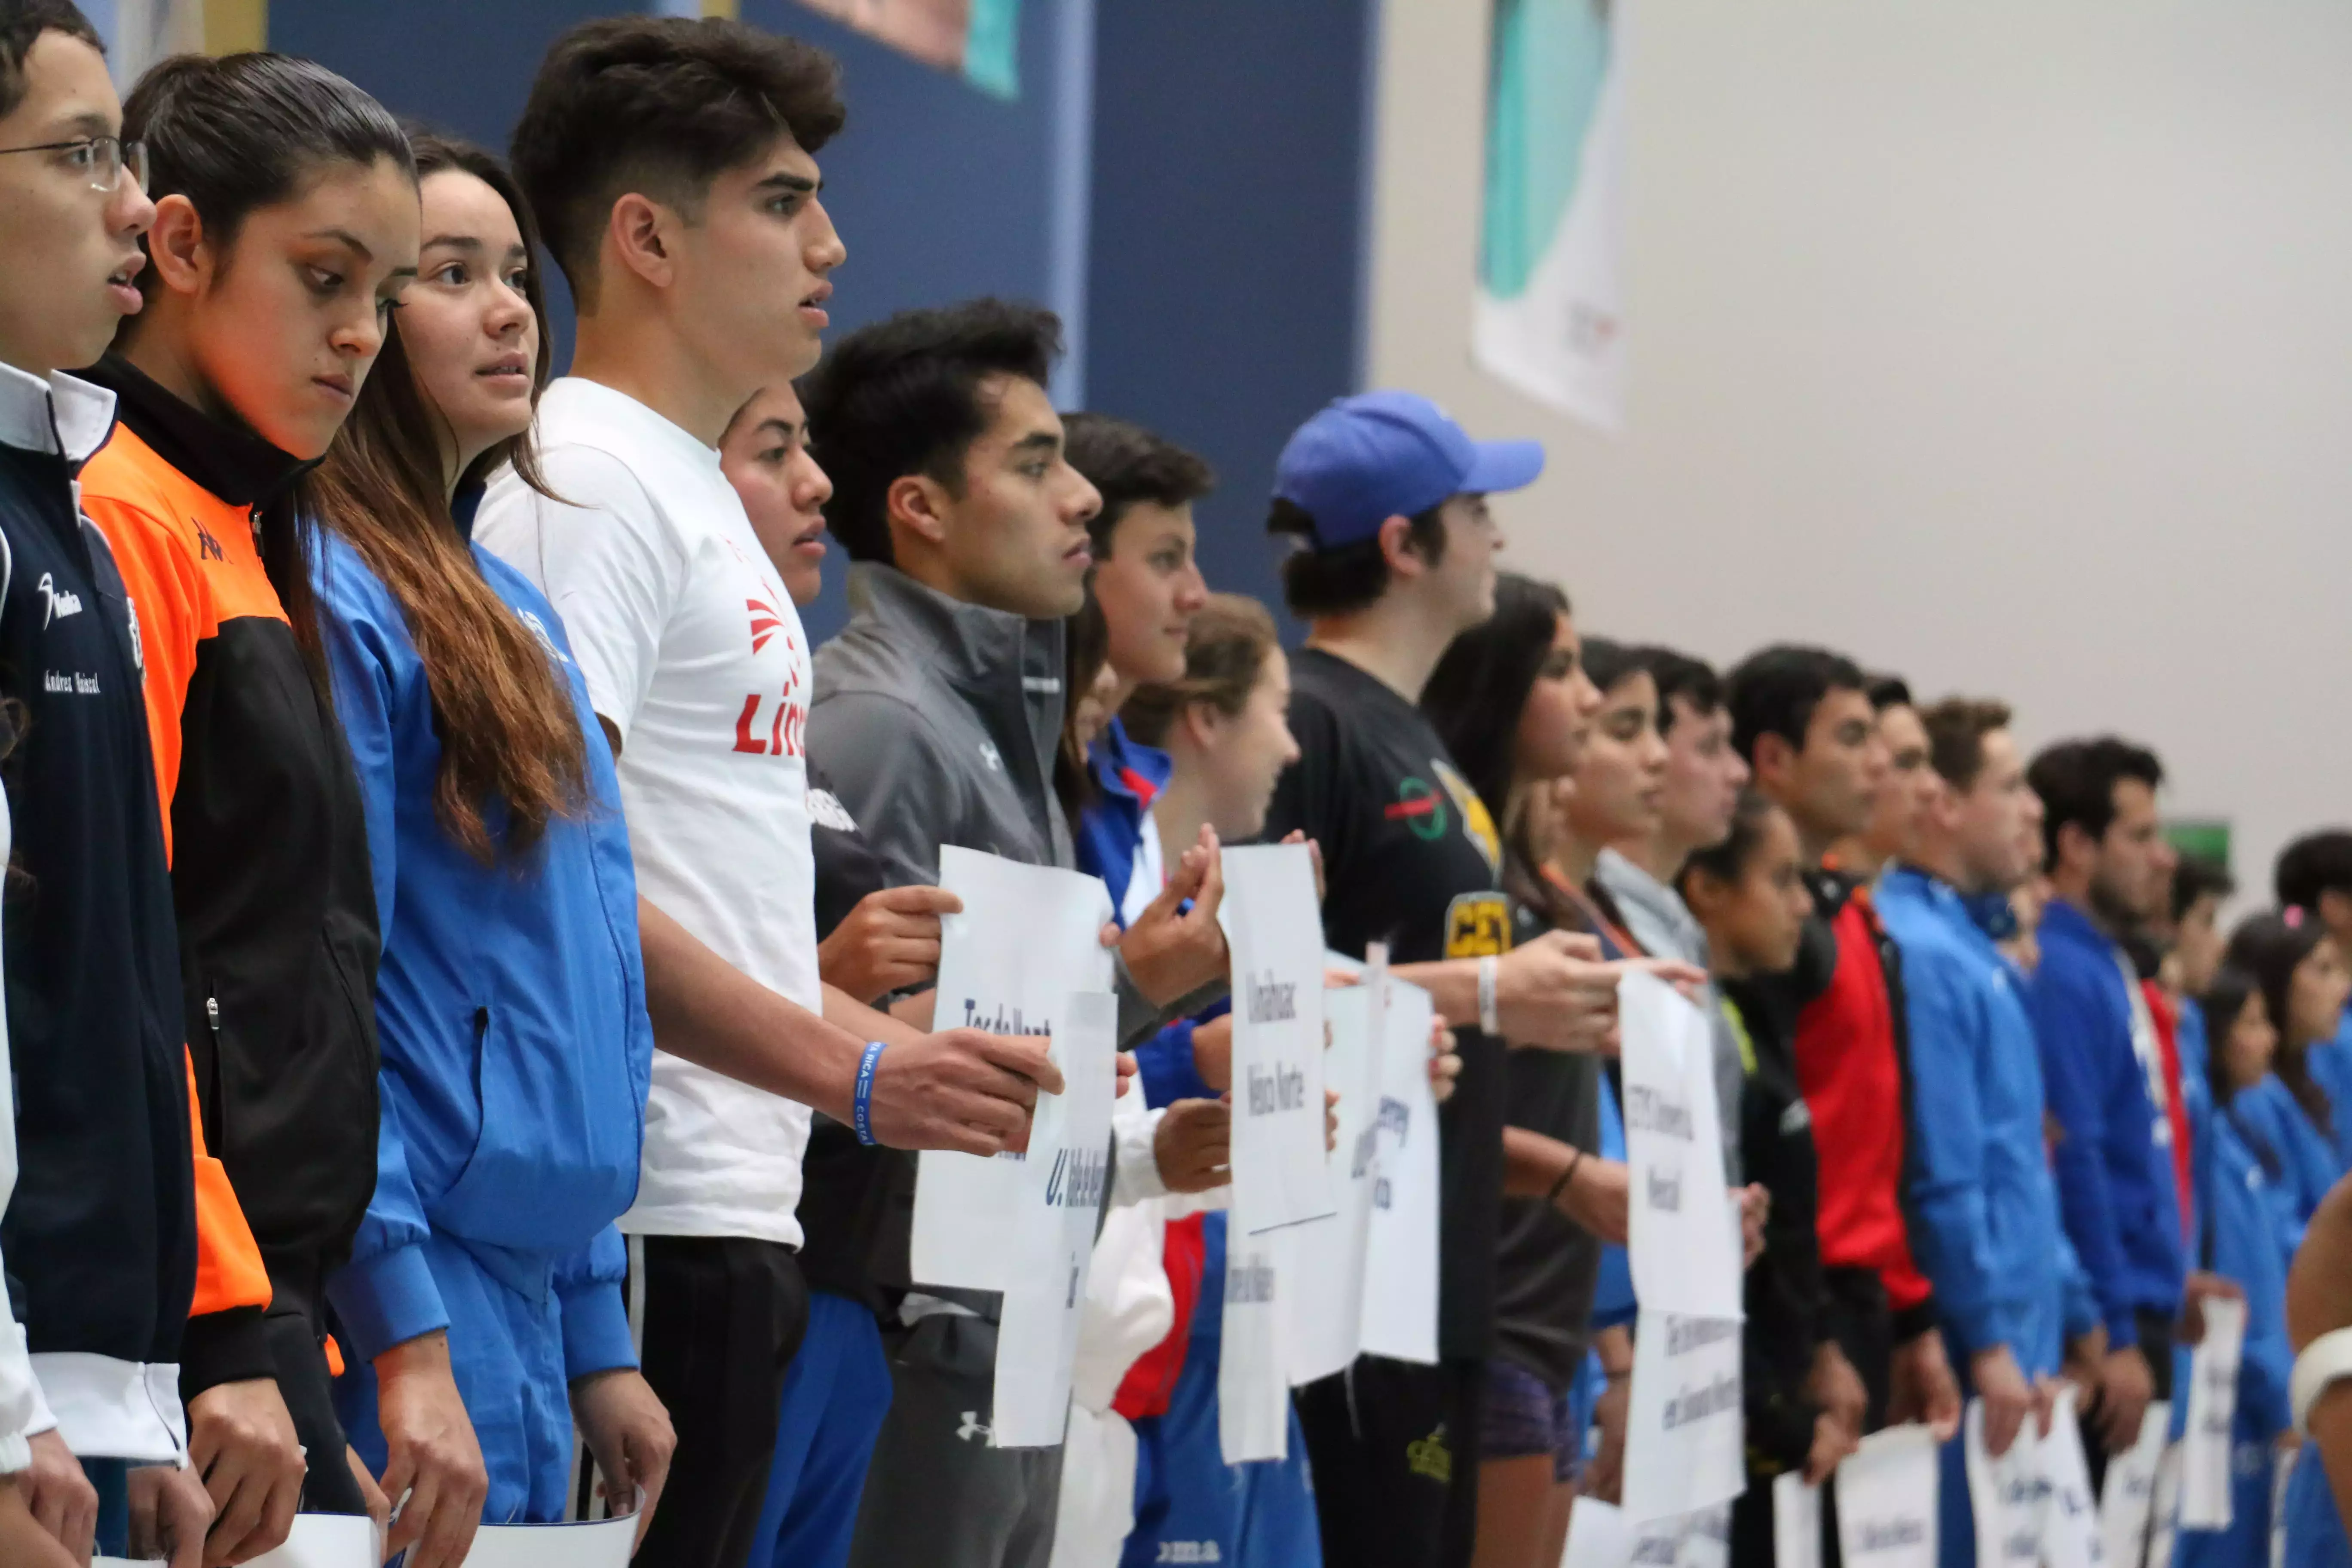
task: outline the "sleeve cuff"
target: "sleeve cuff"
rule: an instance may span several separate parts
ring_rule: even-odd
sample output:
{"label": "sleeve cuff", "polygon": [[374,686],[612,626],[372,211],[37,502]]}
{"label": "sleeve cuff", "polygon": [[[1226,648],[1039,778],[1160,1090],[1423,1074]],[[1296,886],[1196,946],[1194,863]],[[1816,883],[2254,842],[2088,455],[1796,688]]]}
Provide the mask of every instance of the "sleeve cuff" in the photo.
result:
{"label": "sleeve cuff", "polygon": [[192,1317],[184,1326],[180,1362],[180,1388],[184,1404],[223,1384],[275,1377],[276,1364],[264,1327],[264,1308],[247,1306]]}
{"label": "sleeve cuff", "polygon": [[1115,1159],[1112,1205],[1129,1206],[1141,1201],[1168,1195],[1168,1189],[1156,1163],[1156,1134],[1165,1111],[1151,1109],[1139,1117],[1114,1117]]}
{"label": "sleeve cuff", "polygon": [[638,1366],[638,1357],[633,1345],[621,1286],[617,1281],[587,1281],[578,1289],[559,1292],[567,1381],[574,1381],[598,1373]]}
{"label": "sleeve cuff", "polygon": [[412,1245],[394,1248],[347,1265],[329,1280],[327,1291],[342,1331],[340,1337],[359,1360],[370,1362],[390,1347],[448,1327],[451,1320],[421,1247]]}

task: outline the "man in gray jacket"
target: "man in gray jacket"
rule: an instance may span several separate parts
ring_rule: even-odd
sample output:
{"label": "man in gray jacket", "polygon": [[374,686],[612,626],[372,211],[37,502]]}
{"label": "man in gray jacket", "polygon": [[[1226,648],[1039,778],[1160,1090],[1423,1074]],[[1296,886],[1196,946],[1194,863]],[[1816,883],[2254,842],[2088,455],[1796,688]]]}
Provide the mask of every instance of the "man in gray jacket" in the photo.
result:
{"label": "man in gray jacket", "polygon": [[[1721,844],[1729,834],[1735,806],[1748,778],[1748,767],[1730,742],[1730,718],[1718,676],[1706,663],[1664,647],[1637,648],[1633,658],[1653,675],[1658,691],[1658,730],[1669,751],[1658,827],[1647,837],[1606,847],[1596,859],[1595,879],[1614,903],[1628,932],[1654,957],[1679,959],[1706,968],[1706,937],[1672,884],[1691,853]],[[1709,985],[1705,1000],[1713,1031],[1715,1075],[1727,1181],[1739,1182],[1740,1099],[1746,1077],[1739,1045]]]}
{"label": "man in gray jacket", "polygon": [[[1066,707],[1065,620],[1083,605],[1097,491],[1067,463],[1045,384],[1061,344],[1058,320],[1035,309],[983,300],[950,309],[906,312],[844,338],[803,391],[811,439],[835,484],[826,520],[852,558],[850,625],[816,655],[809,750],[897,885],[936,883],[941,846],[959,845],[1029,864],[1074,867],[1072,833],[1053,785]],[[887,1332],[895,1394],[866,1481],[852,1563],[875,1568],[910,1563],[1004,1568],[1047,1563],[1055,1511],[1061,1451],[998,1449],[988,1446],[997,1298],[969,1292],[910,1291]],[[1223,987],[1228,959],[1214,920],[1219,878],[1212,842],[1171,869],[1169,889],[1121,941],[1116,963],[1122,1043],[1203,1005]],[[884,1200],[912,1206],[911,1160]]]}

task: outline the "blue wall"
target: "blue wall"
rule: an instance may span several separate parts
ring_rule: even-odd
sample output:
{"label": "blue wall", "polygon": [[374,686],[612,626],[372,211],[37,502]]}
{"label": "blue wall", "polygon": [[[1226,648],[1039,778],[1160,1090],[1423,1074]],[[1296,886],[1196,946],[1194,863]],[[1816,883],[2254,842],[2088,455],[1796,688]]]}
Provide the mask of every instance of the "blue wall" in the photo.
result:
{"label": "blue wall", "polygon": [[1202,565],[1213,587],[1255,594],[1279,608],[1276,550],[1263,531],[1275,460],[1290,431],[1325,403],[1357,388],[1369,216],[1363,174],[1373,0],[1102,0],[1097,15],[1087,399],[1093,408],[1141,423],[1206,455],[1219,471],[1220,489],[1200,508]]}

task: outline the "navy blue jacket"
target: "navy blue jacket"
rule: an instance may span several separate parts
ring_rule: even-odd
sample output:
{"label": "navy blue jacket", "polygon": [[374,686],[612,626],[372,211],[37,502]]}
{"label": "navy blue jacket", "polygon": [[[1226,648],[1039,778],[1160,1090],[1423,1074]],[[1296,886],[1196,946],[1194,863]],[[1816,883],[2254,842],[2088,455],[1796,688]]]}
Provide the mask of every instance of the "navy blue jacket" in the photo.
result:
{"label": "navy blue jacket", "polygon": [[2049,1112],[2060,1129],[2053,1162],[2065,1228],[2099,1298],[2111,1347],[2137,1345],[2136,1310],[2174,1311],[2181,1300],[2186,1266],[2167,1121],[2151,1094],[2147,1071],[2135,1050],[2125,963],[2114,943],[2072,904],[2055,900],[2046,909],[2039,932],[2042,957],[2026,993],[2041,1057]]}
{"label": "navy blue jacket", "polygon": [[383,942],[376,995],[382,1106],[376,1188],[348,1263],[330,1279],[329,1294],[352,1348],[364,1358],[450,1322],[421,1245],[430,1233],[453,1239],[509,1288],[537,1300],[555,1291],[562,1312],[567,1378],[635,1363],[620,1289],[625,1258],[614,1222],[635,1200],[653,1043],[645,1002],[634,875],[611,754],[554,610],[520,574],[478,547],[472,554],[485,579],[557,660],[586,743],[592,798],[583,816],[554,818],[532,849],[484,867],[446,835],[434,811],[441,746],[425,671],[396,602],[342,539],[328,535],[317,571],[321,632],[361,784]]}

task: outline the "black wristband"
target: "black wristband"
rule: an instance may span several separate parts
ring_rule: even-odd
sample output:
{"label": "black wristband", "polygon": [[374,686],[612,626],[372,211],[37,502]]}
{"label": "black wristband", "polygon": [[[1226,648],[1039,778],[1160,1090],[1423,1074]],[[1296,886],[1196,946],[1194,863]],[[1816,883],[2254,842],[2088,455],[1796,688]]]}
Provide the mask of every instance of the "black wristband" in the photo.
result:
{"label": "black wristband", "polygon": [[1585,1155],[1585,1150],[1576,1149],[1567,1167],[1556,1180],[1547,1195],[1547,1205],[1557,1209],[1560,1194],[1568,1187]]}

